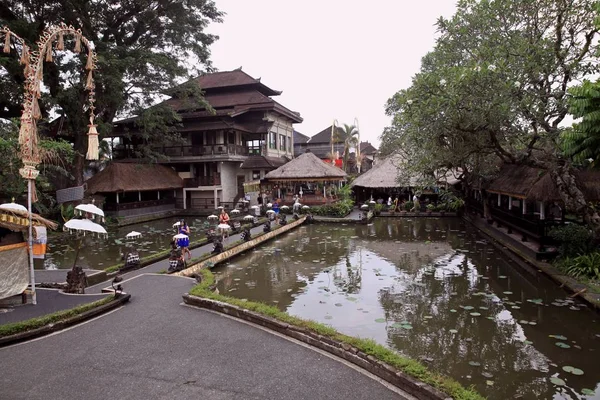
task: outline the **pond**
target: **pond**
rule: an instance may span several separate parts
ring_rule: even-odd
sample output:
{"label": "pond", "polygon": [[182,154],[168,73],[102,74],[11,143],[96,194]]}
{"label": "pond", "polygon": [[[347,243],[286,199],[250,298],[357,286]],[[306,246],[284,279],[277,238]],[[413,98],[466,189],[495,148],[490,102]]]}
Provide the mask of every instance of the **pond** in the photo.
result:
{"label": "pond", "polygon": [[565,292],[539,272],[527,272],[515,265],[462,220],[452,218],[420,219],[376,219],[372,225],[312,225],[304,226],[216,268],[218,290],[224,294],[274,305],[291,314],[330,325],[345,334],[372,339],[412,358],[420,360],[431,368],[454,378],[466,386],[472,385],[488,399],[600,399],[600,365],[595,357],[600,353],[600,330],[599,315],[578,301],[569,298]]}
{"label": "pond", "polygon": [[[121,252],[125,251],[129,243],[134,243],[141,257],[150,255],[170,248],[169,244],[176,231],[172,224],[178,221],[179,217],[174,217],[121,227],[107,227],[108,239],[100,239],[89,235],[84,238],[84,243],[80,252],[78,264],[85,268],[102,269],[121,262]],[[47,254],[45,259],[43,269],[68,269],[72,268],[75,255],[73,235],[66,232],[56,232],[49,237]],[[187,218],[186,220],[191,230],[190,237],[192,241],[200,239],[204,235],[200,231],[207,218]],[[131,242],[124,238],[131,231],[136,231],[142,234],[141,238]]]}

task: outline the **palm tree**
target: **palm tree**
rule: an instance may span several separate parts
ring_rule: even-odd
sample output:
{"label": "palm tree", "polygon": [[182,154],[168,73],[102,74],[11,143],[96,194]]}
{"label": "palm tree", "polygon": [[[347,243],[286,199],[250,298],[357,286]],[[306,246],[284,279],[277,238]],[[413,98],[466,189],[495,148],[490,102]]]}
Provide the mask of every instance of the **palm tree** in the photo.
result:
{"label": "palm tree", "polygon": [[342,128],[338,128],[335,133],[334,140],[344,144],[343,161],[343,167],[346,172],[348,171],[347,163],[350,151],[350,148],[358,146],[358,138],[359,132],[356,126],[352,125],[344,124]]}

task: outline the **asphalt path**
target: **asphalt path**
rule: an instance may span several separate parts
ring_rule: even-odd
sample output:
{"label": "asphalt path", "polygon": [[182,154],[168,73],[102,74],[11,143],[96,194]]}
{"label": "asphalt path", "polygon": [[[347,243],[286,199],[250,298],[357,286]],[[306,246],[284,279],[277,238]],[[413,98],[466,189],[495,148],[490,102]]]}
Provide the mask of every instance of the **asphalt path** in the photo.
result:
{"label": "asphalt path", "polygon": [[182,305],[181,295],[189,291],[195,282],[187,278],[153,274],[138,276],[123,283],[126,291],[133,295],[130,303],[117,310],[82,324],[40,339],[0,349],[0,399],[89,399],[238,399],[367,399],[371,400],[410,399],[351,367],[322,353],[251,325],[211,312]]}

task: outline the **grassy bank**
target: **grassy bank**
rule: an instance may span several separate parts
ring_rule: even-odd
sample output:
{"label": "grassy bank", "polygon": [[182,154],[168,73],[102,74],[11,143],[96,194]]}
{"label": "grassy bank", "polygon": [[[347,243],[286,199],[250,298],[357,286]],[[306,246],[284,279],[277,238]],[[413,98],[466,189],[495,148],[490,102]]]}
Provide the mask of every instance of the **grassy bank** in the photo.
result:
{"label": "grassy bank", "polygon": [[110,295],[102,299],[94,302],[81,305],[71,309],[60,311],[40,317],[18,322],[0,325],[0,337],[4,337],[36,329],[50,324],[54,324],[83,313],[108,303],[114,299],[114,295]]}
{"label": "grassy bank", "polygon": [[371,340],[356,338],[341,334],[331,327],[326,325],[292,316],[272,306],[257,302],[252,302],[215,293],[213,289],[215,281],[213,273],[208,269],[202,269],[201,273],[203,278],[201,283],[192,288],[190,294],[196,296],[228,303],[278,320],[296,326],[301,327],[330,338],[348,344],[373,357],[388,364],[409,375],[438,389],[451,396],[456,400],[481,400],[485,399],[471,388],[466,388],[452,379],[433,372],[429,370],[419,362],[403,356]]}

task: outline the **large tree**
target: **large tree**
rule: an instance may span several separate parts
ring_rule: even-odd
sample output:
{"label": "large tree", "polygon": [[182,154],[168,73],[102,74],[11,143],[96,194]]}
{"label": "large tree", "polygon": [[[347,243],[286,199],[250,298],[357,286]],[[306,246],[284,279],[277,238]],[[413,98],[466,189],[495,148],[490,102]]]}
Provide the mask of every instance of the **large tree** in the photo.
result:
{"label": "large tree", "polygon": [[[222,17],[212,0],[139,0],[133,1],[111,0],[28,0],[24,1],[6,0],[0,3],[0,25],[6,25],[33,46],[38,36],[47,26],[64,22],[82,30],[82,34],[93,42],[98,58],[98,69],[95,77],[96,91],[96,111],[101,136],[112,130],[112,121],[119,115],[138,113],[170,87],[194,74],[211,69],[209,46],[218,38],[205,30],[211,22],[220,22]],[[60,134],[69,138],[74,144],[75,155],[73,173],[76,184],[82,184],[87,148],[87,116],[84,110],[86,99],[84,88],[85,75],[84,70],[85,58],[71,56],[67,51],[55,55],[55,63],[44,63],[44,84],[47,89],[40,102],[43,118],[61,115]],[[18,117],[21,111],[23,74],[16,50],[7,55],[0,55],[0,92],[4,93],[0,101],[0,118],[8,119]],[[146,142],[161,138],[159,127],[176,118],[175,114],[164,111],[143,114],[139,123],[142,139]],[[74,43],[65,43],[65,48],[73,50]],[[200,94],[193,90],[191,94],[196,99]]]}
{"label": "large tree", "polygon": [[570,162],[562,158],[560,137],[563,123],[568,112],[568,86],[584,77],[598,71],[591,49],[598,32],[594,22],[597,14],[595,4],[588,0],[460,0],[454,17],[448,19],[440,18],[438,22],[439,36],[434,50],[424,57],[420,71],[409,88],[398,92],[387,103],[387,113],[394,118],[392,124],[382,135],[382,149],[390,151],[399,149],[405,153],[408,167],[416,172],[430,172],[445,168],[461,168],[468,182],[481,181],[492,177],[500,163],[517,163],[543,167],[550,170],[568,209],[580,213],[600,233],[600,218],[588,205],[576,184]]}
{"label": "large tree", "polygon": [[343,167],[346,172],[348,172],[348,161],[350,149],[358,146],[358,138],[359,132],[357,128],[353,125],[344,124],[342,128],[336,129],[334,137],[335,142],[344,144],[343,161]]}

